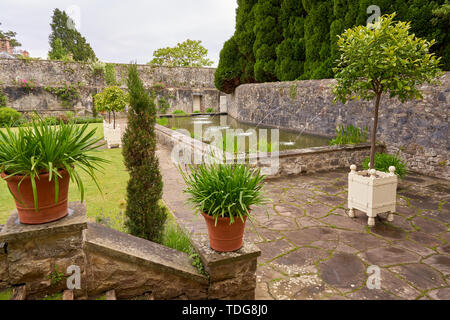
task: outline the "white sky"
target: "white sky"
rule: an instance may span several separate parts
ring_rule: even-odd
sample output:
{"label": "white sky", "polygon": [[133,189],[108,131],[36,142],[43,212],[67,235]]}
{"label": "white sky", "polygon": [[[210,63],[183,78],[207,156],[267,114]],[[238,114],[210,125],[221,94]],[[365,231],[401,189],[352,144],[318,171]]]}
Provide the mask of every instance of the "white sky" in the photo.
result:
{"label": "white sky", "polygon": [[208,57],[217,64],[223,43],[234,33],[236,0],[83,0],[0,0],[0,29],[4,31],[9,30],[17,32],[17,39],[22,45],[22,49],[29,51],[31,56],[46,58],[49,49],[48,38],[51,30],[49,25],[54,7],[66,11],[75,21],[77,28],[90,44],[99,59],[106,62],[128,63],[133,60],[143,64],[151,60],[153,51],[161,47],[174,46],[188,38],[192,40],[202,40],[202,44],[208,49]]}

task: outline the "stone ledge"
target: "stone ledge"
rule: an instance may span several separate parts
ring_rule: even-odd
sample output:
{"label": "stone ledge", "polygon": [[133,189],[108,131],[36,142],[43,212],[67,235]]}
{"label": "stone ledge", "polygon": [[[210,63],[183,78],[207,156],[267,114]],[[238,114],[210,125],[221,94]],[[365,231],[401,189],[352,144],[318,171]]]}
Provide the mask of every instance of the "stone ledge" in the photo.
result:
{"label": "stone ledge", "polygon": [[195,281],[206,284],[208,283],[208,279],[198,273],[195,267],[193,267],[187,254],[178,251],[144,239],[139,238],[93,223],[88,223],[88,227],[84,246],[88,251],[97,252],[113,257],[138,264],[162,270],[162,271],[182,276]]}
{"label": "stone ledge", "polygon": [[22,224],[18,222],[18,215],[16,209],[11,215],[1,231],[0,232],[0,243],[15,240],[22,240],[30,238],[47,237],[55,234],[68,233],[76,231],[81,231],[87,228],[87,218],[85,212],[86,211],[84,203],[76,202],[69,202],[69,208],[74,211],[69,212],[69,215],[59,220],[45,224],[33,225]]}
{"label": "stone ledge", "polygon": [[209,244],[209,240],[207,236],[200,235],[196,235],[191,238],[193,245],[196,249],[206,267],[210,268],[222,265],[231,264],[240,261],[255,259],[262,254],[261,253],[260,249],[255,245],[249,242],[244,241],[242,248],[236,251],[230,252],[218,252],[210,248]]}

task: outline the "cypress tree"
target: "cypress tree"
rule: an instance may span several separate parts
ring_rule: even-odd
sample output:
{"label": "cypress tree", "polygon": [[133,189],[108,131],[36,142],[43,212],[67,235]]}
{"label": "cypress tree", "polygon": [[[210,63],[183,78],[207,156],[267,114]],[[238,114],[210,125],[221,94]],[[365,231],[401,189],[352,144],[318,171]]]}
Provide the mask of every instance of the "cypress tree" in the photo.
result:
{"label": "cypress tree", "polygon": [[223,47],[220,53],[220,58],[218,66],[215,73],[215,80],[214,78],[215,87],[219,90],[226,93],[231,94],[238,85],[241,84],[242,71],[245,67],[245,62],[243,57],[239,50],[234,36],[225,42]]}
{"label": "cypress tree", "polygon": [[280,11],[279,22],[283,30],[283,40],[277,48],[276,73],[278,80],[285,81],[295,80],[303,74],[303,67],[305,59],[304,32],[304,18],[305,12],[300,1],[296,0],[283,0]]}
{"label": "cypress tree", "polygon": [[255,40],[253,50],[256,60],[254,67],[255,77],[256,81],[261,82],[266,82],[278,80],[275,73],[276,49],[279,44],[282,40],[282,32],[281,27],[278,23],[278,17],[282,0],[259,0],[255,8],[255,25],[254,29],[255,35]]}
{"label": "cypress tree", "polygon": [[59,51],[61,51],[59,40],[61,42],[63,47],[67,54],[72,53],[74,61],[81,61],[96,60],[96,56],[89,43],[87,43],[85,38],[74,28],[68,26],[73,25],[67,13],[56,8],[53,13],[52,20],[50,24],[52,31],[49,37],[50,48],[49,57],[55,56],[59,56]]}
{"label": "cypress tree", "polygon": [[154,129],[156,118],[156,107],[154,101],[144,87],[135,64],[129,65],[127,82],[129,97],[128,124],[123,137],[123,150],[124,162],[130,177],[127,188],[126,226],[130,234],[159,243],[161,242],[165,222],[167,217],[165,212],[158,203],[162,196],[163,183],[159,168],[159,163],[156,153],[156,137]]}

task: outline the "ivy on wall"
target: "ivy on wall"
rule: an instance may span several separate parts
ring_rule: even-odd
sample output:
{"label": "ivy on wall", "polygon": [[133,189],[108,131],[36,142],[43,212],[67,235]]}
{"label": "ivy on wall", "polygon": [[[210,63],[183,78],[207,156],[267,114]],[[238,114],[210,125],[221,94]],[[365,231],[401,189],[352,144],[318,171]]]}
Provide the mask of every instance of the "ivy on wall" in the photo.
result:
{"label": "ivy on wall", "polygon": [[62,106],[68,108],[72,107],[75,102],[80,98],[80,88],[82,87],[82,83],[78,83],[74,85],[70,84],[67,84],[63,86],[57,86],[53,87],[49,86],[44,87],[44,90],[55,95],[61,103]]}

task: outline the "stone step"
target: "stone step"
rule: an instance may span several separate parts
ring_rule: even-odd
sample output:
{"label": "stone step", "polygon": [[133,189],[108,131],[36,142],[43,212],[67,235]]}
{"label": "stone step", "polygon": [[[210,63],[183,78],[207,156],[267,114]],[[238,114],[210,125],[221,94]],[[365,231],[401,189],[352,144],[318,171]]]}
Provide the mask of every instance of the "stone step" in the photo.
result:
{"label": "stone step", "polygon": [[26,285],[21,285],[23,286],[14,287],[13,290],[12,295],[10,299],[11,300],[25,300],[26,298]]}
{"label": "stone step", "polygon": [[62,298],[62,300],[74,300],[74,295],[73,290],[64,290]]}
{"label": "stone step", "polygon": [[106,300],[117,300],[115,290],[110,290],[106,292],[105,297],[106,295]]}

